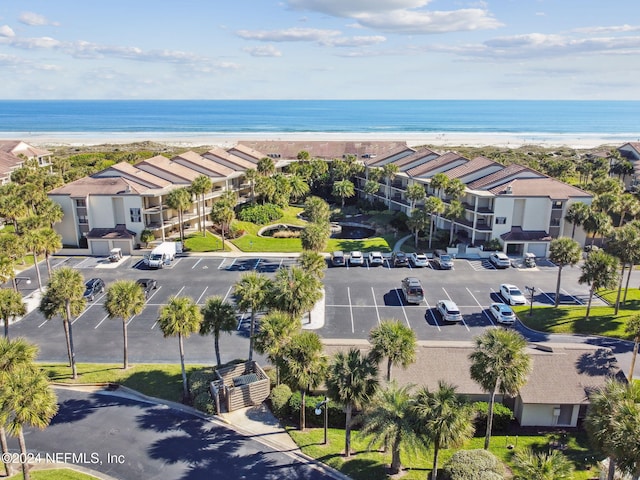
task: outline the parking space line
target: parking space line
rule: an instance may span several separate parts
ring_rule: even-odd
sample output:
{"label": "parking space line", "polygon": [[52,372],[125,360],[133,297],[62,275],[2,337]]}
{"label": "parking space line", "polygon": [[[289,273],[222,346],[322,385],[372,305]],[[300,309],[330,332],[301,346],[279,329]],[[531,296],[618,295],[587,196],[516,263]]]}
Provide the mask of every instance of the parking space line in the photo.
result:
{"label": "parking space line", "polygon": [[233,284],[232,286],[230,286],[228,290],[223,299],[223,301],[224,303],[227,299],[233,288]]}
{"label": "parking space line", "polygon": [[38,327],[39,328],[40,328],[46,324],[49,320],[47,319],[45,319],[45,321],[41,323]]}
{"label": "parking space line", "polygon": [[[468,326],[464,320],[464,318],[461,313],[462,320],[461,320],[467,330],[470,332],[470,330]],[[442,287],[443,291],[450,301],[453,301],[444,287]]]}
{"label": "parking space line", "polygon": [[434,321],[435,324],[439,331],[441,331],[441,329],[438,322],[436,317],[433,312],[433,310],[431,306],[425,298],[424,300],[427,306],[428,311]]}
{"label": "parking space line", "polygon": [[101,321],[93,328],[96,329],[108,318],[108,315],[105,315]]}
{"label": "parking space line", "polygon": [[373,298],[374,306],[375,306],[378,324],[380,324],[381,323],[379,311],[377,303],[375,296],[375,293],[373,287],[371,287],[372,294]]}
{"label": "parking space line", "polygon": [[227,270],[233,267],[237,259],[237,258],[238,257],[234,258],[230,265],[226,266],[225,269],[227,269]]}
{"label": "parking space line", "polygon": [[402,308],[403,313],[407,324],[409,328],[411,328],[405,308],[399,293],[398,294],[398,289],[395,289],[396,294]]}
{"label": "parking space line", "polygon": [[555,302],[554,298],[550,296],[546,293],[540,289],[540,293],[541,293],[548,298],[550,302],[555,303]]}
{"label": "parking space line", "polygon": [[144,260],[140,260],[132,267],[136,269],[140,268],[140,266],[144,264]]}
{"label": "parking space line", "polygon": [[195,269],[198,264],[202,261],[202,258],[199,258],[192,267],[192,269]]}
{"label": "parking space line", "polygon": [[568,293],[566,290],[562,289],[561,290],[562,292],[569,296],[579,305],[584,305],[584,303],[578,298]]}
{"label": "parking space line", "polygon": [[202,299],[206,292],[209,287],[210,286],[206,286],[204,290],[200,296],[198,298],[195,303],[198,304],[200,304],[201,299]]}
{"label": "parking space line", "polygon": [[88,257],[86,258],[75,265],[74,268],[82,268],[81,265],[89,261],[91,257]]}
{"label": "parking space line", "polygon": [[97,299],[87,307],[72,321],[71,320],[71,325],[75,324],[79,318],[80,318],[92,307],[97,304],[97,302],[105,296],[105,294],[104,294],[99,298]]}
{"label": "parking space line", "polygon": [[246,313],[247,312],[243,312],[238,323],[237,330],[238,331],[239,331],[241,327],[245,317]]}
{"label": "parking space line", "polygon": [[370,269],[369,264],[369,262],[367,258],[365,261],[367,269],[368,270]]}
{"label": "parking space line", "polygon": [[277,268],[282,268],[282,265],[284,261],[284,258],[281,258],[280,260],[279,267]]}
{"label": "parking space line", "polygon": [[347,287],[347,291],[349,302],[349,308],[351,320],[352,332],[353,334],[355,331],[354,325],[354,321],[352,305],[350,294],[350,289],[351,288]]}
{"label": "parking space line", "polygon": [[225,258],[223,258],[221,263],[219,264],[217,268],[219,269],[223,269],[222,268],[227,259]]}
{"label": "parking space line", "polygon": [[468,287],[465,287],[466,289],[472,297],[475,300],[479,307],[483,308],[483,313],[490,321],[493,326],[496,327],[496,326],[491,317],[491,316],[486,313],[486,309],[482,306],[475,296],[469,289]]}
{"label": "parking space line", "polygon": [[259,257],[255,264],[253,268],[255,270],[257,269],[262,259],[260,258]]}

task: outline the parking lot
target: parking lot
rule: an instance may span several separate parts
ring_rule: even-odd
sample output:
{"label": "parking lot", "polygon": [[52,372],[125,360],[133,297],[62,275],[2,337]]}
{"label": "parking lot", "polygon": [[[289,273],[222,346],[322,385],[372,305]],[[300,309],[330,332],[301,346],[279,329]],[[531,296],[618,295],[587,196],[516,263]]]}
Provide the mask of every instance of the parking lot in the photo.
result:
{"label": "parking lot", "polygon": [[[366,339],[370,330],[386,319],[400,320],[414,330],[419,340],[469,340],[495,323],[488,310],[491,303],[503,301],[498,293],[500,283],[514,283],[531,299],[526,287],[535,287],[534,305],[552,305],[558,268],[548,263],[531,269],[515,268],[496,270],[488,261],[455,259],[453,271],[410,267],[391,268],[387,260],[380,267],[370,267],[367,262],[362,266],[328,267],[325,277],[325,297],[324,322],[313,321],[321,327],[317,331],[323,338]],[[117,264],[109,264],[102,259],[75,257],[56,257],[52,259],[53,268],[66,266],[79,269],[85,278],[100,277],[108,284],[119,279],[153,278],[157,280],[158,288],[150,293],[145,310],[129,322],[128,329],[133,361],[174,361],[174,339],[163,339],[157,324],[158,309],[167,303],[170,297],[180,295],[189,296],[202,306],[208,296],[217,295],[233,303],[232,288],[244,272],[255,271],[272,274],[297,262],[292,256],[257,256],[234,258],[211,256],[178,258],[169,266],[160,270],[147,270],[139,257],[127,257]],[[121,321],[107,318],[104,308],[104,295],[98,295],[72,323],[78,359],[90,357],[94,361],[112,361],[118,357],[122,334]],[[41,345],[42,358],[60,358],[64,351],[64,335],[58,320],[47,321],[35,310],[11,328],[12,335],[32,338]],[[564,268],[561,301],[562,305],[580,305],[588,299],[588,285],[578,285],[579,268]],[[247,347],[248,315],[238,314],[237,330],[232,336],[222,335],[221,344],[236,358],[243,355]],[[196,334],[189,337],[186,350],[188,361],[210,361],[213,356],[213,338],[203,338]],[[401,280],[409,275],[419,278],[425,290],[425,300],[419,305],[410,305],[405,302],[400,288]],[[464,317],[461,323],[445,324],[434,307],[439,300],[454,300]],[[42,273],[46,282],[46,268],[42,267]],[[28,286],[35,290],[37,281]],[[595,297],[594,305],[601,301]],[[36,279],[32,269],[30,276]]]}

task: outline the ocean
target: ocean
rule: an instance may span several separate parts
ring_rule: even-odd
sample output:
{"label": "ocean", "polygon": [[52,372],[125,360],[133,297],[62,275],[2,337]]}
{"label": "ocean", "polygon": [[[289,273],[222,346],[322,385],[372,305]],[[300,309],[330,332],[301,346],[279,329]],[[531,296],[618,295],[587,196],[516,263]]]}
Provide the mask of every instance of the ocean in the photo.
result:
{"label": "ocean", "polygon": [[109,134],[118,133],[248,134],[307,133],[364,133],[368,134],[415,133],[513,134],[594,135],[634,139],[640,136],[640,101],[550,101],[484,100],[160,100],[0,100],[0,134],[83,133]]}

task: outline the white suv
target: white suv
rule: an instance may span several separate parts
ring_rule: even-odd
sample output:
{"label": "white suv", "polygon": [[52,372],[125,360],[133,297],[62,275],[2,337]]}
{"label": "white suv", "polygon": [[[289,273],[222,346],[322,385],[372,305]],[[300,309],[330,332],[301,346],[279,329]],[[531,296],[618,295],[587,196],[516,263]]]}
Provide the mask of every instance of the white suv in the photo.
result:
{"label": "white suv", "polygon": [[510,284],[501,284],[499,290],[501,295],[504,299],[507,304],[512,305],[526,305],[526,301],[525,297],[518,287],[514,285]]}
{"label": "white suv", "polygon": [[511,265],[509,257],[505,254],[501,252],[495,252],[490,255],[489,259],[495,268],[509,268]]}
{"label": "white suv", "polygon": [[410,259],[413,266],[414,267],[426,267],[429,265],[429,261],[427,256],[423,253],[418,253],[414,252],[410,254]]}
{"label": "white suv", "polygon": [[375,252],[369,252],[368,256],[368,260],[369,266],[378,266],[383,265],[384,261],[384,259],[382,253],[378,251],[373,251]]}
{"label": "white suv", "polygon": [[349,256],[349,265],[363,265],[364,263],[364,257],[361,251],[352,251]]}
{"label": "white suv", "polygon": [[462,321],[462,316],[458,307],[453,301],[449,300],[440,300],[437,304],[437,309],[441,315],[443,320],[447,322],[458,322]]}

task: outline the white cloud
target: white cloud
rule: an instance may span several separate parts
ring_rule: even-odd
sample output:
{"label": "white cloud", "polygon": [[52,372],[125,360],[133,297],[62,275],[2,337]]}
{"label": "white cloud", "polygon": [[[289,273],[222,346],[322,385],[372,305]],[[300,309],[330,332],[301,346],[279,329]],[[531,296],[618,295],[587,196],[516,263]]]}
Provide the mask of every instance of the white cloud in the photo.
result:
{"label": "white cloud", "polygon": [[578,28],[573,30],[573,32],[587,34],[599,34],[616,33],[620,33],[633,32],[640,31],[640,26],[633,26],[624,24],[626,25],[612,26],[601,26]]}
{"label": "white cloud", "polygon": [[386,38],[383,36],[354,36],[352,37],[347,37],[335,38],[320,41],[320,44],[328,46],[339,47],[357,47],[368,46],[378,44],[386,41]]}
{"label": "white cloud", "polygon": [[430,0],[288,0],[288,4],[295,9],[316,11],[338,17],[352,17],[357,15],[377,12],[382,13],[396,10],[413,9],[423,7],[430,3]]}
{"label": "white cloud", "polygon": [[19,21],[24,24],[31,26],[41,26],[48,25],[59,26],[59,23],[51,21],[42,15],[31,12],[23,12],[19,17]]}
{"label": "white cloud", "polygon": [[3,25],[1,26],[0,27],[0,37],[14,37],[15,33],[12,28],[7,25]]}
{"label": "white cloud", "polygon": [[36,49],[51,49],[58,48],[63,45],[63,43],[53,38],[49,37],[39,37],[27,38],[15,37],[10,44],[15,47],[27,50]]}
{"label": "white cloud", "polygon": [[263,46],[251,47],[244,48],[244,51],[255,57],[278,57],[282,56],[282,52],[277,49],[272,45],[267,45]]}
{"label": "white cloud", "polygon": [[306,28],[289,28],[291,29],[275,30],[268,31],[266,30],[257,31],[241,30],[236,32],[238,36],[245,39],[252,40],[280,42],[303,41],[320,41],[331,37],[340,35],[342,32],[335,30],[329,30]]}

